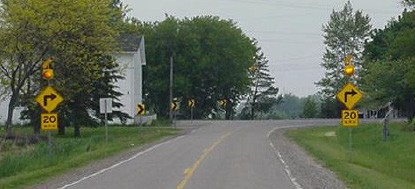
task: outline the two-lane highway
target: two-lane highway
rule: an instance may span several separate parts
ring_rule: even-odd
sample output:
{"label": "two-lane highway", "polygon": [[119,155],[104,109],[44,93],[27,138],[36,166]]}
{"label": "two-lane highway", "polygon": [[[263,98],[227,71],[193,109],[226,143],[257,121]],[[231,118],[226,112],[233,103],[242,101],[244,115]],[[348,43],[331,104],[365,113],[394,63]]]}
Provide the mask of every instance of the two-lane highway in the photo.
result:
{"label": "two-lane highway", "polygon": [[[112,189],[117,188],[123,189],[134,188],[163,189],[213,189],[239,189],[243,188],[250,189],[254,188],[259,189],[281,188],[285,189],[300,188],[299,184],[287,172],[286,167],[278,157],[275,150],[270,143],[269,135],[275,128],[313,125],[306,121],[258,121],[254,122],[242,121],[204,121],[191,124],[187,122],[177,125],[203,125],[188,134],[157,145],[143,151],[124,161],[85,177],[81,179],[70,181],[62,188]],[[327,124],[317,122],[312,124]]]}

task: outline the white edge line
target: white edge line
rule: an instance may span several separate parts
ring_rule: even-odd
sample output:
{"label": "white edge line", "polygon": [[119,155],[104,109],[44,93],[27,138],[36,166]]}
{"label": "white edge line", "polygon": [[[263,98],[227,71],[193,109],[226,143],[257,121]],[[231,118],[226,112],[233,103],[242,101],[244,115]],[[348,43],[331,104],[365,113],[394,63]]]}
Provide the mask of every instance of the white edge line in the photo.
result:
{"label": "white edge line", "polygon": [[69,184],[63,186],[57,189],[64,189],[71,186],[75,185],[83,181],[96,176],[103,173],[107,171],[115,168],[138,157],[147,153],[161,146],[175,141],[180,139],[184,137],[184,135],[164,142],[153,146],[143,151],[139,152],[133,156],[125,160],[119,162],[111,166],[98,171],[90,175],[84,177],[80,179]]}
{"label": "white edge line", "polygon": [[274,132],[279,129],[290,128],[295,128],[300,126],[284,126],[282,127],[276,127],[267,133],[267,137],[270,141],[270,145],[274,151],[277,156],[279,160],[283,165],[284,166],[284,170],[289,178],[290,180],[296,188],[297,189],[302,189],[301,185],[296,181],[296,179],[291,173],[290,169],[288,165],[284,160],[284,159],[281,154],[277,149],[272,142],[270,138],[270,135]]}

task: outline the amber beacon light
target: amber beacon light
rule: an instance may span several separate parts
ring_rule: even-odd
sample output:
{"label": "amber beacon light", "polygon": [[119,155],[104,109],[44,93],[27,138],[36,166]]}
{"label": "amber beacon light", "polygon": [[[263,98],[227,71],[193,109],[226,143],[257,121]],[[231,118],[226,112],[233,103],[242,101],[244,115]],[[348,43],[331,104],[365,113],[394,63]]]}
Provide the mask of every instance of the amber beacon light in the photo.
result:
{"label": "amber beacon light", "polygon": [[354,66],[350,65],[349,65],[345,66],[344,72],[346,74],[344,75],[351,76],[353,75],[355,71]]}
{"label": "amber beacon light", "polygon": [[353,56],[351,55],[347,55],[344,60],[345,68],[344,66],[344,71],[345,75],[350,76],[352,76],[354,74],[355,70],[355,69],[352,63]]}
{"label": "amber beacon light", "polygon": [[43,70],[42,74],[42,78],[48,80],[53,79],[54,75],[53,70],[51,69],[46,69],[44,70]]}
{"label": "amber beacon light", "polygon": [[48,80],[53,79],[54,75],[54,72],[52,68],[51,69],[51,64],[53,60],[52,58],[49,58],[45,60],[42,64],[42,78]]}

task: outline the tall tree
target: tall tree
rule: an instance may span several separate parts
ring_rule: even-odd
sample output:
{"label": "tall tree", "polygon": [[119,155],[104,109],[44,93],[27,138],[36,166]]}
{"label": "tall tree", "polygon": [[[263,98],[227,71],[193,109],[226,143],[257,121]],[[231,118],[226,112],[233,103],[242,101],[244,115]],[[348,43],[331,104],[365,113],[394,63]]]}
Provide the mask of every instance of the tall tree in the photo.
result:
{"label": "tall tree", "polygon": [[[326,99],[334,98],[336,94],[341,88],[346,83],[347,79],[342,71],[344,58],[348,55],[352,55],[354,64],[357,68],[357,72],[352,80],[356,81],[359,77],[359,70],[361,66],[362,53],[364,49],[364,44],[370,37],[371,27],[369,15],[364,15],[362,11],[353,11],[352,5],[349,0],[344,6],[342,10],[338,11],[333,10],[330,16],[329,22],[323,26],[325,50],[323,57],[323,61],[321,65],[326,71],[325,76],[320,81],[316,83],[319,88],[324,101],[330,102]],[[330,110],[334,112],[339,110]]]}
{"label": "tall tree", "polygon": [[372,36],[373,40],[366,44],[365,51],[365,62],[363,71],[362,88],[366,93],[368,106],[375,107],[380,107],[389,102],[392,102],[394,107],[399,109],[408,115],[408,119],[412,119],[415,115],[415,86],[414,82],[415,64],[414,57],[415,59],[415,11],[406,11],[396,20],[390,21],[384,29],[376,30]]}
{"label": "tall tree", "polygon": [[251,80],[251,84],[249,92],[247,96],[247,104],[249,105],[250,113],[250,119],[254,120],[256,117],[256,113],[260,112],[264,113],[269,111],[272,106],[282,102],[282,95],[277,96],[279,89],[274,86],[275,82],[273,77],[269,74],[268,63],[269,62],[259,47],[257,53],[255,57],[256,63],[249,68],[249,75]]}
{"label": "tall tree", "polygon": [[100,66],[99,61],[100,57],[109,55],[116,47],[116,33],[110,23],[114,13],[109,0],[93,0],[58,1],[48,0],[43,1],[15,0],[2,0],[0,16],[0,43],[3,47],[0,54],[2,78],[6,78],[6,83],[11,94],[11,99],[9,105],[6,127],[10,126],[14,109],[21,99],[21,95],[25,93],[29,96],[39,90],[39,76],[35,75],[40,69],[40,65],[44,59],[51,56],[55,58],[55,86],[64,96],[67,104],[79,105],[70,112],[84,112],[89,109],[84,107],[91,101],[78,94],[90,94],[93,88],[92,81],[99,79]]}

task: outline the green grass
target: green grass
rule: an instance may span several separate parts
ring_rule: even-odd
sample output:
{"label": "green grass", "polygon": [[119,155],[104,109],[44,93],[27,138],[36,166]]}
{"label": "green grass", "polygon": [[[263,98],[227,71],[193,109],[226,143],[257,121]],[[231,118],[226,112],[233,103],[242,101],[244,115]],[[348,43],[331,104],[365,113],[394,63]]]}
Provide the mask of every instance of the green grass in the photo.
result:
{"label": "green grass", "polygon": [[[159,140],[164,137],[179,134],[178,130],[171,128],[147,127],[109,127],[109,140],[107,145],[105,141],[105,128],[81,128],[81,138],[72,138],[73,130],[68,127],[66,136],[58,136],[55,131],[52,135],[53,144],[51,149],[46,141],[35,145],[27,146],[17,146],[10,143],[3,146],[3,150],[0,154],[0,188],[23,188],[31,185],[40,183],[54,176],[57,176],[69,170],[86,165],[92,162],[138,146]],[[19,133],[30,133],[31,128],[15,128],[14,132]],[[47,135],[43,132],[42,135]]]}
{"label": "green grass", "polygon": [[[415,188],[415,132],[405,131],[401,129],[404,123],[398,124],[390,124],[390,136],[386,142],[383,141],[382,134],[382,126],[378,124],[362,125],[352,130],[352,146],[350,149],[349,140],[349,129],[340,127],[326,127],[292,130],[287,132],[287,135],[305,149],[326,167],[334,171],[350,188],[375,189],[405,188],[406,189]],[[326,135],[331,132],[335,132],[335,136]]]}

